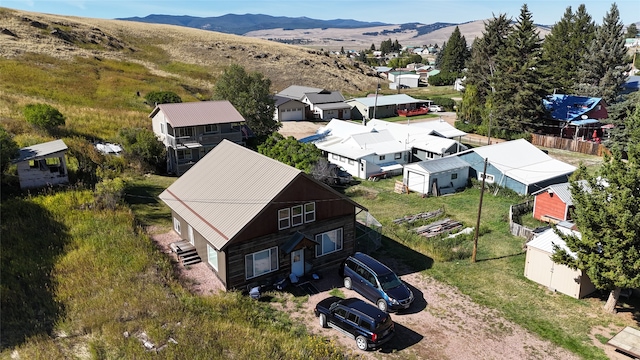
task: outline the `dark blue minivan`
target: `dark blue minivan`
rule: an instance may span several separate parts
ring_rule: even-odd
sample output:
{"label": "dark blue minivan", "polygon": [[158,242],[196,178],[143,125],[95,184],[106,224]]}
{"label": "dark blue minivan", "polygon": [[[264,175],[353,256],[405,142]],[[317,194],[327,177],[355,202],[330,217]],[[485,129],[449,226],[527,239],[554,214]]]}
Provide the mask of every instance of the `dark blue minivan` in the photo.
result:
{"label": "dark blue minivan", "polygon": [[345,288],[355,290],[367,299],[376,304],[379,309],[386,312],[406,309],[410,306],[414,299],[413,293],[397,276],[392,270],[377,260],[363,253],[357,252],[352,256],[349,256],[342,264],[340,268],[340,274],[343,278]]}

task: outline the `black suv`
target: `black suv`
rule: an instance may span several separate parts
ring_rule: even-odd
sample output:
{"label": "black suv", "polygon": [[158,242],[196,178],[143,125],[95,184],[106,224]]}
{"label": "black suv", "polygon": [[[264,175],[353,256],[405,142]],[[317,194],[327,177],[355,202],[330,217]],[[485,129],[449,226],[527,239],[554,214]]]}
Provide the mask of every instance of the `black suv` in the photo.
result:
{"label": "black suv", "polygon": [[381,311],[390,311],[401,310],[409,308],[414,299],[414,296],[410,289],[402,282],[392,270],[377,260],[363,253],[357,252],[353,256],[349,256],[342,264],[339,270],[340,275],[344,280],[344,284],[345,288],[355,290],[369,300],[376,304]]}
{"label": "black suv", "polygon": [[324,299],[317,304],[314,310],[315,316],[318,317],[321,327],[331,327],[354,339],[358,348],[364,350],[375,348],[388,341],[394,336],[395,332],[394,324],[390,315],[367,303],[362,300],[354,298],[342,299],[334,296]]}

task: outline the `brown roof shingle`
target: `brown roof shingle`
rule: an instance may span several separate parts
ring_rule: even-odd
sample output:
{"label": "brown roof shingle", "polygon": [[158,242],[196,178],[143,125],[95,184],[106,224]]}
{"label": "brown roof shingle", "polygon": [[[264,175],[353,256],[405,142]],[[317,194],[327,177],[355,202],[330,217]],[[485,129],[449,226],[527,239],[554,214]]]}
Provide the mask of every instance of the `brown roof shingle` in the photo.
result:
{"label": "brown roof shingle", "polygon": [[158,104],[149,117],[152,118],[160,111],[162,111],[168,123],[173,127],[178,127],[225,123],[246,122],[242,116],[229,101],[225,100],[215,101],[192,102],[182,103]]}

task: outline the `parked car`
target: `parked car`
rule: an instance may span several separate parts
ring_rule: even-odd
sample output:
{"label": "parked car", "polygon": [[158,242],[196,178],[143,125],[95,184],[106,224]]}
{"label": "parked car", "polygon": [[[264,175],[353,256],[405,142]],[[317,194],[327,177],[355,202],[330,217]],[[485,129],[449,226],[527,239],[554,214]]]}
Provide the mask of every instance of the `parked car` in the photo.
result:
{"label": "parked car", "polygon": [[397,276],[392,270],[377,260],[363,253],[357,252],[352,256],[349,256],[340,266],[340,274],[343,278],[345,288],[355,290],[363,296],[377,305],[380,310],[385,312],[390,311],[395,311],[409,308],[414,299],[413,293]]}
{"label": "parked car", "polygon": [[432,112],[438,112],[443,111],[443,110],[442,106],[433,104],[429,106],[429,111]]}
{"label": "parked car", "polygon": [[322,328],[331,327],[354,339],[358,348],[361,350],[376,348],[390,340],[395,334],[395,327],[390,315],[367,303],[362,300],[355,298],[343,299],[333,296],[320,301],[314,309],[315,316],[317,317]]}
{"label": "parked car", "polygon": [[400,89],[409,89],[410,87],[410,86],[403,84],[399,84],[398,87]]}

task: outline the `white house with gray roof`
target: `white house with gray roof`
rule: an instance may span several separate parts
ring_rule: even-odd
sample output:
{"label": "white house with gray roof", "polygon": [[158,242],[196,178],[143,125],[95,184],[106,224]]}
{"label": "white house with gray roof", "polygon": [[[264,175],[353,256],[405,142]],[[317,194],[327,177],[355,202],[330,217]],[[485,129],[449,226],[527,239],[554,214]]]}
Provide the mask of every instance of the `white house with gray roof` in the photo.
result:
{"label": "white house with gray roof", "polygon": [[67,147],[63,140],[60,139],[52,141],[22,148],[19,151],[19,157],[12,162],[17,163],[17,171],[21,189],[25,189],[64,184],[69,183],[68,173],[65,156]]}
{"label": "white house with gray roof", "polygon": [[165,145],[167,152],[167,171],[180,176],[195,164],[224,139],[243,145],[250,134],[250,130],[246,127],[244,118],[228,100],[210,101],[164,104],[158,104],[149,116],[152,120],[152,128],[158,139]]}
{"label": "white house with gray roof", "polygon": [[[345,103],[343,95],[340,92],[317,88],[293,85],[276,94],[276,111],[280,119],[285,119],[289,117],[286,115],[287,109],[284,110],[285,115],[283,116],[279,108],[282,106],[289,106],[291,103],[277,98],[288,98],[297,101],[299,101],[305,105],[304,114],[304,120],[322,120],[327,121],[334,118],[346,120],[351,119],[351,106]],[[280,120],[284,122],[289,120]],[[296,116],[300,115],[296,112]]]}

